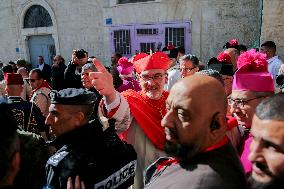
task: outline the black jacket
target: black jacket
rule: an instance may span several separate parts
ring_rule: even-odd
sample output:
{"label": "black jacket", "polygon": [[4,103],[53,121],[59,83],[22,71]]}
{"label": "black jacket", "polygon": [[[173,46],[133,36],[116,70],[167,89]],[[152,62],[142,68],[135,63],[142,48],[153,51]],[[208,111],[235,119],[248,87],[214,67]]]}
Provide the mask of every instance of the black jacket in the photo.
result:
{"label": "black jacket", "polygon": [[51,81],[52,89],[57,90],[59,90],[64,89],[65,85],[64,78],[64,74],[66,67],[67,66],[63,63],[61,63],[57,66],[55,66],[53,65],[51,69]]}
{"label": "black jacket", "polygon": [[12,110],[17,122],[19,127],[25,131],[27,131],[35,133],[40,135],[41,133],[39,132],[42,132],[46,131],[45,122],[45,118],[42,114],[39,108],[33,103],[28,101],[24,101],[21,97],[11,96],[8,97],[8,103],[12,105],[11,106]]}
{"label": "black jacket", "polygon": [[101,125],[97,121],[92,123],[91,123],[63,135],[56,139],[52,144],[59,150],[47,161],[46,170],[46,180],[47,186],[55,188],[66,188],[68,177],[72,177],[73,182],[77,174],[79,175],[81,180],[84,181],[86,188],[103,188],[107,185],[117,186],[117,188],[126,188],[133,184],[136,165],[136,160],[137,156],[132,146],[124,143],[117,136],[112,128],[103,131]]}
{"label": "black jacket", "polygon": [[64,75],[64,80],[65,86],[63,87],[68,88],[84,88],[82,83],[81,81],[81,77],[80,73],[76,73],[76,65],[71,62],[73,61],[70,61],[65,70]]}

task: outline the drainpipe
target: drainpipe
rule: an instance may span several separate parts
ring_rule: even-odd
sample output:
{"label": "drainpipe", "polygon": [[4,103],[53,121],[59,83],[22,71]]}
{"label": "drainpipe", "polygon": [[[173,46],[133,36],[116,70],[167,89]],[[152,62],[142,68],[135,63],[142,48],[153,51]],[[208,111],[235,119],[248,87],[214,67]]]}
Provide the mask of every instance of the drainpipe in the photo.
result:
{"label": "drainpipe", "polygon": [[261,5],[260,9],[261,7],[260,16],[260,29],[259,33],[260,31],[259,38],[259,42],[258,40],[259,46],[260,48],[261,42],[262,29],[263,21],[263,13],[264,9],[263,11],[264,7],[264,0],[261,0]]}

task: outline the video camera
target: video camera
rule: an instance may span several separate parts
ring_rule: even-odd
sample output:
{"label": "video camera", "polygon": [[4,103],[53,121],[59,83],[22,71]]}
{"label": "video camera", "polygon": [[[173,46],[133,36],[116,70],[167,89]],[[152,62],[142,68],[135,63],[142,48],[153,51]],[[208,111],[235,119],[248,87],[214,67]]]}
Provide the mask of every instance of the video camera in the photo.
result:
{"label": "video camera", "polygon": [[276,77],[276,82],[279,87],[280,85],[280,89],[283,89],[284,87],[284,74],[281,74]]}

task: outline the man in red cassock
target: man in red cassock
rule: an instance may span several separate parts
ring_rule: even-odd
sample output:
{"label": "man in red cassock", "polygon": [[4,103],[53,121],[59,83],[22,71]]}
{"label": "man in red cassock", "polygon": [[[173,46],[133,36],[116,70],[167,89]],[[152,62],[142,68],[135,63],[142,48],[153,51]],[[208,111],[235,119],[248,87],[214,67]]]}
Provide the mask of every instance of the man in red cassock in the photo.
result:
{"label": "man in red cassock", "polygon": [[166,100],[168,96],[168,92],[163,89],[165,84],[167,81],[167,76],[166,72],[168,68],[170,60],[166,54],[162,52],[157,52],[150,55],[143,53],[136,55],[133,60],[134,66],[138,75],[138,80],[142,90],[138,92],[132,90],[128,90],[121,93],[115,91],[112,83],[113,79],[111,75],[97,59],[93,61],[99,71],[90,73],[94,87],[104,96],[99,109],[106,117],[115,119],[116,121],[115,126],[117,130],[126,141],[134,146],[138,156],[138,161],[136,175],[134,184],[134,188],[143,188],[143,170],[161,156],[165,156],[164,148],[165,140],[165,134],[164,129],[161,125],[161,121],[166,113]]}

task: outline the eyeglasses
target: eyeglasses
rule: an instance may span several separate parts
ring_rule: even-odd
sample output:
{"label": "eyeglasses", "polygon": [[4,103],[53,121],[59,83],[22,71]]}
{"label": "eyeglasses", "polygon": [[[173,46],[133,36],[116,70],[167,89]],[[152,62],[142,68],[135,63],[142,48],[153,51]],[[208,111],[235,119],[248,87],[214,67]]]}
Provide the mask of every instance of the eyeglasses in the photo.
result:
{"label": "eyeglasses", "polygon": [[36,80],[40,80],[38,79],[27,79],[28,81],[32,83],[36,81]]}
{"label": "eyeglasses", "polygon": [[231,106],[235,104],[236,106],[240,108],[240,107],[244,107],[244,105],[248,104],[250,101],[255,100],[257,99],[267,97],[265,96],[261,96],[259,97],[258,97],[250,99],[244,100],[246,99],[236,99],[228,98],[228,104]]}
{"label": "eyeglasses", "polygon": [[180,72],[186,71],[184,72],[189,72],[196,68],[197,67],[192,67],[194,68],[182,68],[178,69],[180,70]]}
{"label": "eyeglasses", "polygon": [[140,78],[144,81],[150,81],[152,79],[154,81],[160,81],[163,77],[165,74],[156,74],[152,76],[146,75],[140,75]]}

